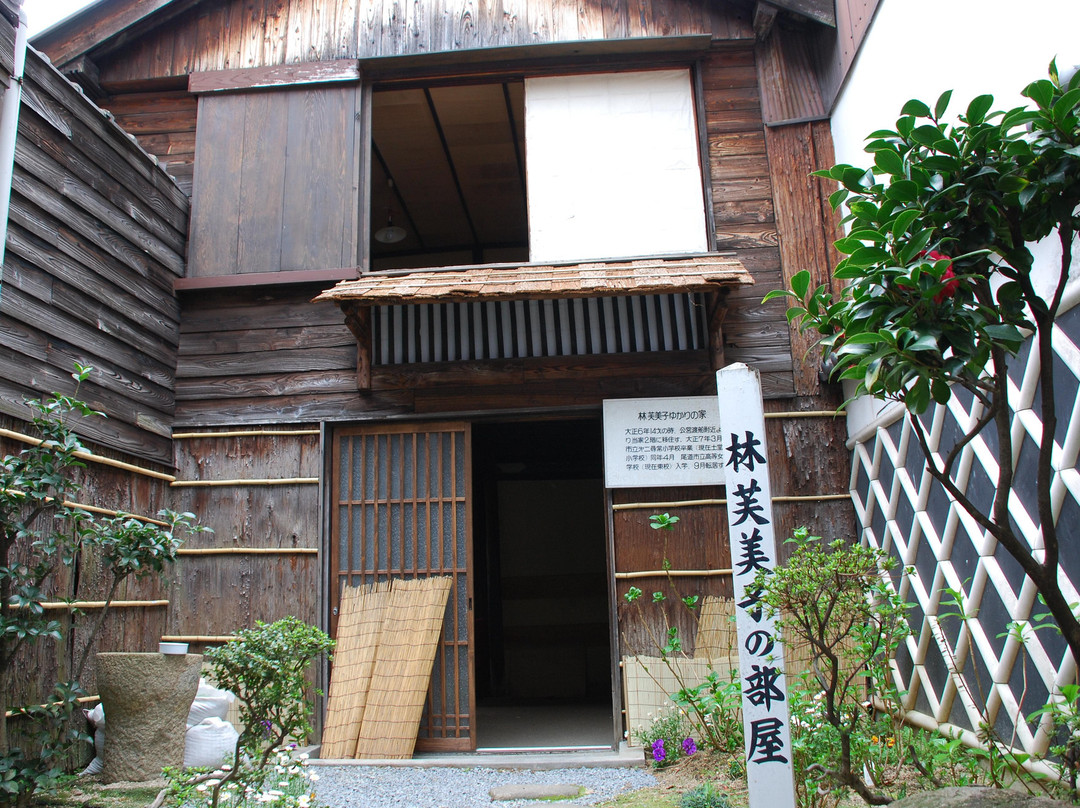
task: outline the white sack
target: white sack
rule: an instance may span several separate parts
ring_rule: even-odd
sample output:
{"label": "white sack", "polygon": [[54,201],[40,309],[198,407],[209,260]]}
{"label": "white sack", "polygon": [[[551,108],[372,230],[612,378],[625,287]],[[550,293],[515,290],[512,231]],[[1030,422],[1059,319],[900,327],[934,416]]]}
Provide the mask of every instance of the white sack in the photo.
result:
{"label": "white sack", "polygon": [[231,723],[219,717],[210,717],[187,729],[185,740],[184,767],[216,767],[221,765],[227,756],[234,754],[238,733]]}

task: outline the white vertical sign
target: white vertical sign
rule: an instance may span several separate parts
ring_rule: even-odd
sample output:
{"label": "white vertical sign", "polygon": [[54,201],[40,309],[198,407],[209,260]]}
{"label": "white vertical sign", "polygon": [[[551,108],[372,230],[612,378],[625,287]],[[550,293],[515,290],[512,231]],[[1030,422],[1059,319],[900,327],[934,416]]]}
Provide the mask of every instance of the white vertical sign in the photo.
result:
{"label": "white vertical sign", "polygon": [[749,799],[750,808],[792,808],[795,804],[793,768],[783,648],[773,620],[765,614],[753,581],[760,570],[772,570],[777,558],[760,381],[758,371],[736,363],[717,372],[717,387],[721,427],[726,451],[725,479],[737,630]]}

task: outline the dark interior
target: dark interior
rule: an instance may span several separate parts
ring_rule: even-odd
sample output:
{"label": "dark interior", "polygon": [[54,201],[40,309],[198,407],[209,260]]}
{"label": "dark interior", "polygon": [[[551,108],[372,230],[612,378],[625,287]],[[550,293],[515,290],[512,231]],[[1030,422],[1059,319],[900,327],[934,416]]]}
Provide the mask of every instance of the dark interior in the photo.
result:
{"label": "dark interior", "polygon": [[[611,673],[606,548],[600,423],[594,420],[474,424],[473,428],[476,673],[479,744],[485,747],[484,709],[515,706],[550,707],[553,721],[556,708],[593,706],[606,718],[606,733],[598,741],[607,743],[611,736]],[[523,746],[535,745],[527,734],[518,739]],[[570,745],[581,736],[568,738],[558,745]]]}
{"label": "dark interior", "polygon": [[[488,83],[377,89],[373,94],[372,114],[371,217],[371,262],[375,270],[529,261],[525,187],[524,81],[507,79]],[[382,236],[388,224],[398,229],[394,240],[388,241]]]}

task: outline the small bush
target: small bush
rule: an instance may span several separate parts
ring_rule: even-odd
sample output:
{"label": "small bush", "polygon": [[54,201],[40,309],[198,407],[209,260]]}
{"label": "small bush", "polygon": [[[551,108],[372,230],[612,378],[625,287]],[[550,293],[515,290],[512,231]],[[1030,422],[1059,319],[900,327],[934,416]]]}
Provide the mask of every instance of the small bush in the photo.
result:
{"label": "small bush", "polygon": [[719,791],[712,782],[706,782],[683,794],[680,799],[679,808],[731,808],[731,804],[726,796]]}

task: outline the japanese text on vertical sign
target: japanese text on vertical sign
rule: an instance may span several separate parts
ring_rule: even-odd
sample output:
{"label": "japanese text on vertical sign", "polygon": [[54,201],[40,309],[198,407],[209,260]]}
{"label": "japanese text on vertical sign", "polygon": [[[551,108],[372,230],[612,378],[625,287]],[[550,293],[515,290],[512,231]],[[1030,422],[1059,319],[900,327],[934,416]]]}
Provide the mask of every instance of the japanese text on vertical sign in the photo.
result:
{"label": "japanese text on vertical sign", "polygon": [[717,377],[727,493],[727,514],[740,660],[739,662],[750,806],[776,808],[794,806],[794,784],[782,642],[771,616],[765,611],[757,581],[760,574],[771,572],[777,561],[766,443],[758,373],[740,364],[719,371]]}

